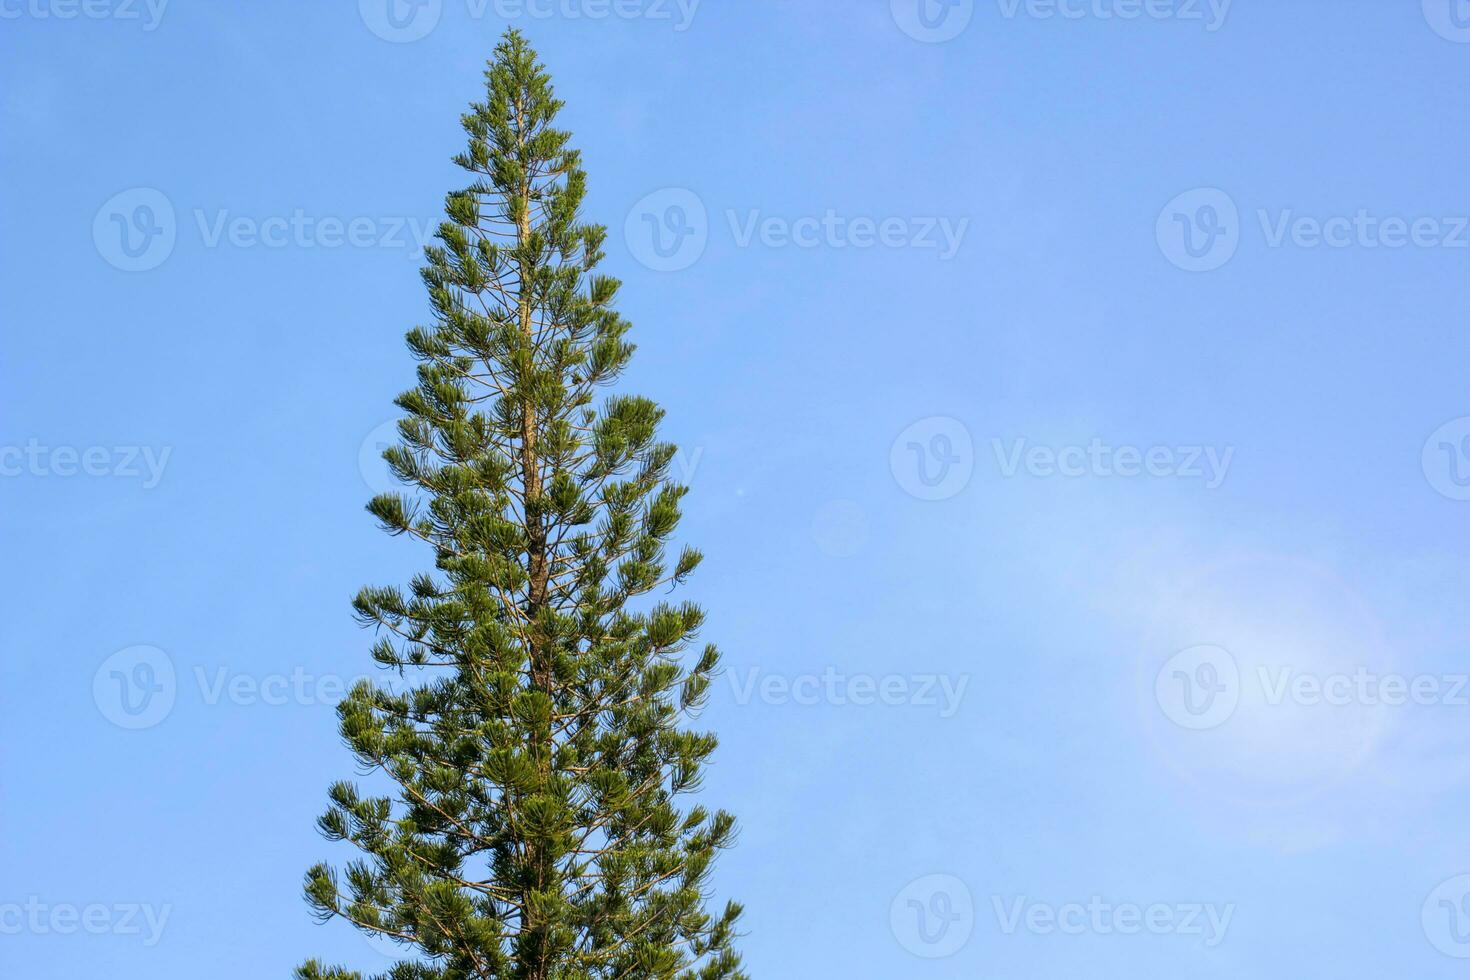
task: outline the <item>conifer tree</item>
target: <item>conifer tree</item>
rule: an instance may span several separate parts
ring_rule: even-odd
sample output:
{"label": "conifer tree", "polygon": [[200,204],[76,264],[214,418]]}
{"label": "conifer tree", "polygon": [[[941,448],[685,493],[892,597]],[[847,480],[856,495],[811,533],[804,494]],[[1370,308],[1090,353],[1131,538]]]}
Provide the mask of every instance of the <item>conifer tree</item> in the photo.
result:
{"label": "conifer tree", "polygon": [[[704,613],[663,597],[701,562],[697,550],[667,556],[686,490],[668,476],[676,448],[656,437],[662,411],[646,398],[604,393],[633,355],[627,324],[611,306],[619,282],[596,272],[607,230],[580,220],[586,179],[568,134],[552,126],[562,105],[523,35],[510,31],[486,71],[486,97],[462,117],[470,142],[455,161],[472,175],[468,188],[452,194],[423,271],[435,322],[408,332],[408,346],[419,363],[416,386],[399,397],[401,442],[384,454],[405,492],[379,495],[368,508],[387,532],[426,543],[435,565],[405,588],[369,586],[354,600],[357,617],[378,633],[372,658],[405,679],[402,689],[360,682],[338,707],[341,734],[378,794],[346,781],[332,786],[319,830],[361,852],[341,873],[324,863],[306,873],[306,895],[320,919],[341,918],[402,945],[402,960],[379,976],[396,980],[610,980],[743,978],[733,943],[739,906],[705,910],[712,858],[733,842],[734,818],[679,799],[697,787],[715,738],[683,727],[704,699],[719,658],[714,646],[692,647]],[[310,961],[297,970],[298,980],[347,980],[361,975]]]}

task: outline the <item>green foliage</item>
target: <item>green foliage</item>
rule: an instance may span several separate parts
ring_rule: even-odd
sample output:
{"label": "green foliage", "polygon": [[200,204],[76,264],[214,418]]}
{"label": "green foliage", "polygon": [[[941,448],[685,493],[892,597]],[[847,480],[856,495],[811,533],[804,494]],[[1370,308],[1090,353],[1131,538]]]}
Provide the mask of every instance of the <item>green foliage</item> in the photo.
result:
{"label": "green foliage", "polygon": [[[606,229],[578,220],[586,182],[568,134],[552,127],[561,104],[523,36],[511,31],[486,72],[486,98],[462,118],[470,145],[455,160],[474,175],[471,186],[447,196],[446,215],[423,272],[436,322],[408,332],[408,347],[419,363],[416,386],[399,397],[401,442],[384,455],[406,492],[380,495],[367,508],[386,531],[429,544],[436,569],[403,587],[367,587],[354,600],[356,616],[377,633],[372,658],[413,682],[397,692],[363,682],[338,706],[341,734],[364,771],[391,779],[391,796],[368,795],[348,781],[333,785],[319,828],[328,840],[351,843],[360,855],[340,871],[320,864],[305,876],[308,902],[323,921],[338,917],[403,945],[404,957],[384,980],[744,978],[733,944],[738,905],[714,915],[704,909],[712,858],[735,839],[733,817],[680,806],[679,796],[696,789],[715,738],[680,727],[703,702],[720,657],[710,645],[689,666],[684,656],[704,620],[699,607],[641,598],[681,583],[699,565],[700,553],[687,547],[671,565],[666,549],[678,525],[684,489],[668,477],[675,449],[656,438],[662,411],[646,398],[599,395],[617,379],[635,349],[624,339],[629,325],[612,308],[618,281],[595,273]],[[299,980],[361,980],[357,975],[309,961],[296,972]]]}

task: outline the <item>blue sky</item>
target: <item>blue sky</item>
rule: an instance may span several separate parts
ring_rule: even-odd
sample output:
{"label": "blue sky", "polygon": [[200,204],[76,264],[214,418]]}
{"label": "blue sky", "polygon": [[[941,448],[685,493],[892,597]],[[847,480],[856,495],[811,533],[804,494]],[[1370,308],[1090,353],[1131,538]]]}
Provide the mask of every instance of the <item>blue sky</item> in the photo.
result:
{"label": "blue sky", "polygon": [[310,955],[373,972],[391,961],[345,926],[313,924],[298,888],[309,864],[345,856],[314,833],[328,783],[352,773],[331,708],[338,686],[372,668],[346,602],[362,584],[405,581],[427,556],[377,532],[362,507],[381,479],[375,443],[413,369],[400,336],[428,315],[417,273],[417,243],[457,176],[458,118],[502,29],[521,26],[551,68],[592,181],[587,213],[611,227],[607,260],[641,347],[625,386],[662,402],[692,490],[683,535],[709,556],[691,587],[728,662],[704,719],[723,739],[705,795],[742,817],[743,839],[717,871],[719,890],[748,904],[744,950],[753,977],[1458,977],[1470,952],[1470,610],[1470,434],[1467,151],[1470,6],[1449,1],[957,0],[804,0],[800,3],[649,0],[453,0],[227,4],[202,0],[0,0],[3,356],[0,360],[0,521],[7,547],[0,720],[0,973],[33,979],[281,976]]}

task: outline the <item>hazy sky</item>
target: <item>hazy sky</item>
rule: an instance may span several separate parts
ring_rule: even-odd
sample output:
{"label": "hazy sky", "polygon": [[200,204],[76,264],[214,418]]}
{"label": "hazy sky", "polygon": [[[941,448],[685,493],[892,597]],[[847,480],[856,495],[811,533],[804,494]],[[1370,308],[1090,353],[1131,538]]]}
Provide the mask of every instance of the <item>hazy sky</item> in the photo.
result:
{"label": "hazy sky", "polygon": [[481,93],[481,66],[508,23],[526,30],[551,71],[591,179],[587,215],[610,226],[608,262],[640,346],[625,387],[661,401],[691,489],[682,537],[709,555],[685,595],[704,603],[728,666],[701,721],[722,736],[705,797],[738,813],[744,833],[714,875],[720,893],[747,903],[745,954],[753,978],[1457,978],[1470,958],[1470,330],[1470,5],[1456,0],[1031,0],[335,0],[0,0],[1,311],[0,501],[6,606],[0,684],[0,974],[33,980],[281,977],[310,955],[375,972],[392,961],[343,924],[315,925],[299,892],[313,862],[351,858],[314,831],[329,783],[354,773],[331,711],[342,685],[372,668],[347,602],[361,585],[405,582],[430,557],[381,534],[361,508],[384,480],[376,452],[414,369],[401,334],[428,317],[417,254],[458,174],[459,112]]}

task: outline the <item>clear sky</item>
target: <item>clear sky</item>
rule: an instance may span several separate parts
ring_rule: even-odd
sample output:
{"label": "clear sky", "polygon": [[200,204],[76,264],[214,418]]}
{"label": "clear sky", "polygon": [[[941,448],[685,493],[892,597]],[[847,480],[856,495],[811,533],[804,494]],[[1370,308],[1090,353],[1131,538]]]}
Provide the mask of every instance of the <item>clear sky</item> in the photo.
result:
{"label": "clear sky", "polygon": [[607,259],[641,348],[625,387],[661,401],[692,488],[683,535],[709,556],[690,588],[728,662],[703,721],[722,737],[705,796],[742,817],[743,837],[715,874],[720,893],[745,901],[751,976],[898,978],[1461,977],[1470,953],[1470,606],[1470,227],[1470,7],[1447,0],[1056,0],[685,0],[334,0],[0,0],[0,325],[0,501],[5,609],[0,665],[0,975],[33,980],[280,977],[309,955],[374,971],[390,960],[344,925],[315,925],[299,893],[312,862],[350,857],[314,832],[329,782],[353,774],[331,709],[341,683],[372,668],[347,602],[362,584],[406,581],[429,557],[379,533],[361,507],[382,481],[375,445],[413,371],[401,334],[426,316],[416,241],[457,186],[458,118],[506,24],[526,30],[552,72],[591,179],[588,215],[611,226]]}

